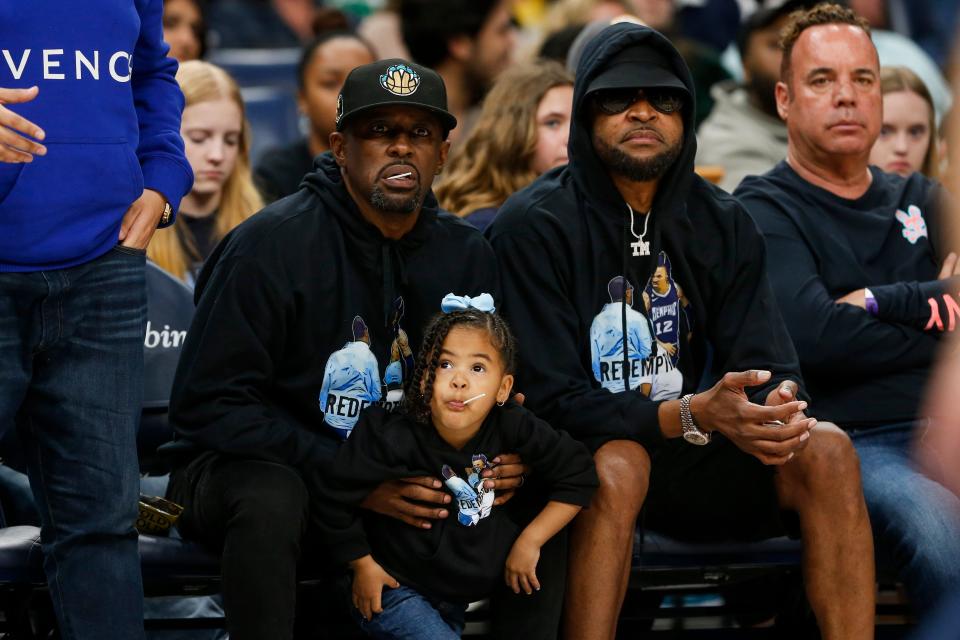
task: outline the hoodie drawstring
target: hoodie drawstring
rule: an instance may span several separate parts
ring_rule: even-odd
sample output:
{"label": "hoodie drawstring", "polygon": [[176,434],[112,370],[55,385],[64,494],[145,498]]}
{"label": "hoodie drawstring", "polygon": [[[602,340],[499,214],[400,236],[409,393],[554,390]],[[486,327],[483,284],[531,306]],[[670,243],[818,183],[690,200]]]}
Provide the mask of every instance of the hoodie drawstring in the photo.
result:
{"label": "hoodie drawstring", "polygon": [[385,242],[381,246],[383,269],[383,316],[384,326],[389,326],[390,317],[392,311],[393,301],[396,297],[395,292],[394,263],[390,244]]}
{"label": "hoodie drawstring", "polygon": [[622,277],[624,278],[623,291],[621,298],[621,314],[623,369],[624,391],[629,393],[630,389],[629,346],[627,319],[627,305],[626,300],[629,283],[628,272],[628,241],[627,237],[628,225],[627,218],[624,218],[621,243],[622,245]]}
{"label": "hoodie drawstring", "polygon": [[387,241],[381,244],[383,280],[383,294],[384,326],[391,329],[390,322],[393,314],[394,304],[398,296],[397,281],[399,280],[401,291],[407,284],[407,272],[405,262],[395,243]]}

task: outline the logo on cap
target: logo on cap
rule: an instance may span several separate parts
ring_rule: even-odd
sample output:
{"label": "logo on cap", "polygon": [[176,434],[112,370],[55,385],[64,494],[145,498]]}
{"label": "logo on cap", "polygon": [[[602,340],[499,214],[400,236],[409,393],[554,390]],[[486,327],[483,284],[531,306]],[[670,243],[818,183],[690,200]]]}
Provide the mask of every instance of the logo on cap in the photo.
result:
{"label": "logo on cap", "polygon": [[335,123],[338,125],[344,114],[344,104],[343,97],[342,93],[338,95],[336,111],[335,119]]}
{"label": "logo on cap", "polygon": [[380,76],[380,84],[384,89],[397,96],[408,96],[413,94],[418,89],[420,82],[420,78],[416,71],[406,65],[401,64],[390,66],[386,71],[386,73]]}

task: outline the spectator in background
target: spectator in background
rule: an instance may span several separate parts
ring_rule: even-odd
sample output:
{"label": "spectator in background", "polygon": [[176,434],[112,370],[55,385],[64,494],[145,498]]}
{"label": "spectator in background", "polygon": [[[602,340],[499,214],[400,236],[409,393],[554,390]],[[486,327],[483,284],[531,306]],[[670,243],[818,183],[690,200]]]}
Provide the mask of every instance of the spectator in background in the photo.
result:
{"label": "spectator in background", "polygon": [[917,75],[905,67],[882,67],[880,79],[883,102],[883,119],[880,134],[873,146],[870,156],[870,162],[887,172],[896,173],[905,177],[918,171],[931,178],[938,178],[940,157],[934,106],[929,91]]}
{"label": "spectator in background", "polygon": [[[920,77],[930,93],[936,110],[938,119],[944,115],[952,103],[952,94],[951,89],[937,63],[913,40],[905,33],[895,30],[896,26],[889,21],[884,6],[887,0],[864,0],[864,2],[850,2],[851,6],[855,4],[857,9],[861,7],[870,7],[869,13],[864,15],[871,28],[872,40],[878,52],[881,66],[902,66],[910,69]],[[911,4],[925,4],[921,2],[911,2]]]}
{"label": "spectator in background", "polygon": [[543,21],[543,29],[546,34],[551,34],[573,25],[586,25],[593,22],[604,21],[608,24],[615,18],[624,14],[632,14],[635,9],[631,0],[557,0],[549,6]]}
{"label": "spectator in background", "polygon": [[779,79],[781,55],[779,36],[780,30],[787,22],[790,12],[804,4],[804,0],[790,0],[776,9],[759,9],[745,21],[738,35],[737,43],[743,65],[744,83],[741,87],[732,80],[713,87],[714,109],[698,130],[697,164],[721,166],[725,173],[718,186],[731,193],[746,175],[760,175],[785,158],[787,145],[787,129],[776,111],[775,86]]}
{"label": "spectator in background", "polygon": [[313,170],[314,158],[329,149],[329,136],[335,129],[338,93],[347,75],[354,67],[373,62],[376,58],[369,44],[359,36],[345,29],[345,24],[320,33],[304,49],[297,69],[298,79],[298,106],[309,122],[309,136],[288,146],[269,150],[261,157],[255,172],[256,183],[266,203],[270,203],[297,191],[304,176]]}
{"label": "spectator in background", "polygon": [[209,5],[208,22],[213,46],[217,48],[289,48],[298,47],[312,36],[312,23],[318,0],[216,0]]}
{"label": "spectator in background", "polygon": [[572,46],[586,25],[581,23],[576,23],[562,28],[556,31],[549,33],[543,40],[538,50],[537,56],[542,59],[553,60],[565,65],[567,57]]}
{"label": "spectator in background", "polygon": [[479,114],[481,101],[496,79],[511,63],[516,42],[516,29],[511,16],[509,0],[400,0],[399,11],[403,39],[414,61],[438,71],[447,87],[449,109],[457,119],[459,125],[451,134],[450,143],[455,146],[470,132]]}
{"label": "spectator in background", "polygon": [[253,184],[249,162],[250,133],[239,88],[227,72],[213,64],[201,61],[190,61],[181,65],[176,77],[185,98],[181,129],[186,155],[195,175],[192,189],[181,201],[178,217],[174,225],[157,233],[148,249],[148,257],[170,274],[192,286],[204,262],[225,234],[262,207],[262,200]]}
{"label": "spectator in background", "polygon": [[784,58],[776,102],[789,131],[787,159],[762,176],[747,177],[735,193],[760,227],[772,257],[767,265],[779,306],[798,352],[813,411],[847,430],[859,454],[863,488],[881,566],[890,567],[905,585],[914,609],[923,613],[953,589],[960,588],[960,500],[943,486],[919,473],[911,459],[911,441],[927,424],[919,419],[921,398],[944,333],[953,331],[960,270],[940,214],[942,190],[919,172],[905,179],[869,166],[869,156],[882,124],[882,104],[879,61],[867,24],[848,9],[826,3],[794,18],[784,31]]}
{"label": "spectator in background", "polygon": [[730,79],[730,75],[721,64],[719,54],[708,46],[680,35],[675,22],[676,10],[675,3],[669,0],[656,0],[623,2],[624,10],[612,16],[606,15],[607,11],[598,11],[601,6],[607,9],[622,3],[580,3],[574,0],[568,4],[581,10],[567,12],[568,16],[601,15],[585,26],[574,40],[567,57],[567,67],[572,73],[576,70],[580,55],[586,45],[597,33],[608,25],[622,22],[635,21],[655,29],[670,39],[686,62],[694,79],[697,127],[713,108],[713,100],[709,89],[716,84]]}
{"label": "spectator in background", "polygon": [[202,7],[199,0],[164,0],[163,9],[163,34],[164,40],[170,47],[169,56],[175,58],[179,63],[202,58],[206,48],[206,29]]}
{"label": "spectator in background", "polygon": [[558,62],[541,61],[515,66],[501,75],[486,98],[475,127],[451,159],[436,193],[442,207],[462,217],[479,229],[484,230],[493,219],[499,206],[511,195],[527,185],[545,171],[567,163],[567,146],[573,95],[573,77]]}

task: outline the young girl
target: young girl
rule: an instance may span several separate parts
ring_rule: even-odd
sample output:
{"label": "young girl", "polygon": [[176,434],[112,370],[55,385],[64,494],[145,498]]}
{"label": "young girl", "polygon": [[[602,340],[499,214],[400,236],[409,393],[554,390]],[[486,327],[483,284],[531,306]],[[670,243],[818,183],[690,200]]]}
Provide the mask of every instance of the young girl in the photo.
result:
{"label": "young girl", "polygon": [[919,171],[930,178],[937,178],[940,158],[936,122],[936,114],[931,94],[919,76],[906,67],[882,67],[880,80],[883,97],[883,117],[881,131],[871,151],[869,162],[888,172],[897,173],[905,177]]}
{"label": "young girl", "polygon": [[[401,413],[389,414],[379,407],[371,407],[361,417],[324,477],[318,516],[333,559],[351,567],[354,614],[367,634],[380,638],[457,639],[463,629],[466,604],[487,597],[501,579],[516,592],[531,594],[540,587],[535,571],[542,545],[571,521],[590,500],[598,482],[587,448],[508,399],[512,388],[515,342],[504,320],[494,313],[492,298],[487,293],[474,298],[446,295],[442,313],[428,325]],[[441,475],[452,495],[458,513],[428,529],[417,529],[392,518],[359,510],[359,504],[381,481],[418,475]],[[492,453],[516,450],[535,471],[521,494],[505,505],[493,507],[494,495],[481,478],[482,470],[496,465]]]}

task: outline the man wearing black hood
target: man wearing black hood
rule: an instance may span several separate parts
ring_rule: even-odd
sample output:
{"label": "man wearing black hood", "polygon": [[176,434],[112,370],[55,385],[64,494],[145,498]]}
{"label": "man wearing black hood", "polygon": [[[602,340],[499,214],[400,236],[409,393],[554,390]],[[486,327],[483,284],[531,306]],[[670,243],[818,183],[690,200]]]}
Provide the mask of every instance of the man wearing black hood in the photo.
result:
{"label": "man wearing black hood", "polygon": [[[378,404],[393,408],[402,401],[399,386],[412,374],[407,359],[390,357],[419,347],[425,322],[438,311],[444,294],[497,294],[496,264],[491,248],[475,229],[439,208],[430,188],[448,153],[447,135],[457,122],[447,110],[443,80],[430,69],[400,60],[387,60],[353,69],[339,96],[336,133],[331,135],[331,152],[322,155],[298,192],[271,205],[231,232],[210,257],[196,285],[197,311],[182,352],[170,403],[170,418],[178,439],[165,449],[177,460],[168,495],[186,507],[179,524],[182,534],[222,551],[223,592],[230,638],[274,640],[292,638],[297,564],[302,549],[323,553],[308,542],[318,477],[367,405]],[[385,489],[395,505],[408,495],[435,503],[432,508],[411,505],[404,520],[428,530],[428,519],[446,517],[450,498],[437,478],[422,478],[406,493]],[[402,517],[396,506],[386,514]],[[511,487],[498,479],[493,486]]]}
{"label": "man wearing black hood", "polygon": [[[642,506],[647,527],[690,541],[754,540],[799,531],[804,543],[804,571],[808,595],[825,638],[860,638],[872,635],[874,592],[873,548],[854,449],[840,429],[804,416],[797,359],[766,278],[764,242],[739,202],[693,174],[695,150],[693,92],[689,71],[672,45],[656,31],[627,23],[610,26],[588,44],[577,69],[568,166],[549,172],[507,201],[488,233],[500,263],[506,312],[520,343],[519,381],[531,409],[593,448],[600,486],[592,505],[573,521],[564,632],[571,638],[612,638],[629,577],[634,526]],[[645,296],[620,296],[620,318],[610,313],[608,285],[616,276],[627,280],[619,289],[643,291]],[[694,393],[706,375],[719,382],[704,392]],[[646,332],[634,328],[639,316],[649,325]],[[611,337],[619,337],[619,348],[610,348]]]}

